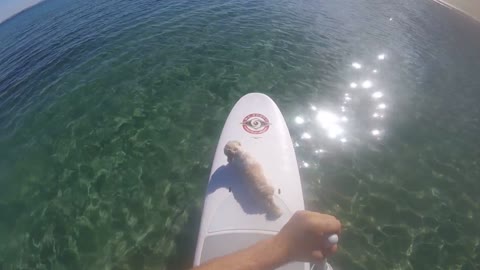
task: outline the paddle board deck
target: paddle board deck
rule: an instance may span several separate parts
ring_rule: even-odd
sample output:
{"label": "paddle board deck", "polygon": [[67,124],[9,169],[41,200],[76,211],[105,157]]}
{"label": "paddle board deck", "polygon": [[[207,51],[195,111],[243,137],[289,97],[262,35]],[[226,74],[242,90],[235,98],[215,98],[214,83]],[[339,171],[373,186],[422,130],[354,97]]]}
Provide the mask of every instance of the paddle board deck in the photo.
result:
{"label": "paddle board deck", "polygon": [[[304,202],[297,162],[291,138],[285,121],[280,111],[276,105],[268,96],[258,93],[252,93],[244,96],[235,104],[227,119],[220,137],[213,162],[204,205],[194,262],[195,266],[216,258],[248,247],[263,239],[270,237],[278,232],[289,219],[295,211],[304,209]],[[270,220],[248,190],[246,183],[234,168],[228,165],[227,159],[223,151],[225,144],[231,140],[236,140],[241,142],[243,148],[251,154],[262,165],[265,175],[275,190],[274,200],[283,212],[282,216],[274,220]],[[284,266],[278,269],[287,270],[309,270],[309,263],[295,262]]]}

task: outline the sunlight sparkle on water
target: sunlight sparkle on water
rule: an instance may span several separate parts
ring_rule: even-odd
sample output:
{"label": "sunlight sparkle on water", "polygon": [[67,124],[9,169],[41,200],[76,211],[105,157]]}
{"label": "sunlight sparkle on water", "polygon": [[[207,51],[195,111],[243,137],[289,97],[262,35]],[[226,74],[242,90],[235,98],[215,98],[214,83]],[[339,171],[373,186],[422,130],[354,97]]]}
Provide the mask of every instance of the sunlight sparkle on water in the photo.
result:
{"label": "sunlight sparkle on water", "polygon": [[377,91],[372,94],[372,98],[377,99],[381,98],[382,96],[383,98],[383,93],[379,91]]}
{"label": "sunlight sparkle on water", "polygon": [[387,105],[384,103],[382,103],[378,105],[378,108],[381,109],[386,109]]}
{"label": "sunlight sparkle on water", "polygon": [[353,62],[352,65],[353,68],[357,69],[361,69],[362,67],[362,65],[361,64],[357,62]]}
{"label": "sunlight sparkle on water", "polygon": [[301,135],[301,139],[307,139],[307,140],[312,138],[312,137],[309,133],[305,132]]}
{"label": "sunlight sparkle on water", "polygon": [[371,132],[371,133],[373,136],[377,136],[380,135],[380,131],[377,129],[373,129]]}
{"label": "sunlight sparkle on water", "polygon": [[367,89],[372,87],[373,85],[373,83],[369,80],[364,80],[366,81],[362,82],[362,88],[363,88]]}
{"label": "sunlight sparkle on water", "polygon": [[353,83],[350,83],[350,88],[357,88],[357,84],[355,82],[351,82]]}
{"label": "sunlight sparkle on water", "polygon": [[295,123],[299,124],[303,124],[305,121],[303,117],[299,116],[295,117]]}
{"label": "sunlight sparkle on water", "polygon": [[342,134],[343,134],[344,131],[342,127],[338,124],[340,120],[338,116],[330,112],[325,111],[321,111],[317,114],[316,118],[318,122],[319,122],[321,126],[326,132],[328,137],[333,139],[337,137]]}
{"label": "sunlight sparkle on water", "polygon": [[380,54],[377,56],[378,60],[384,60],[386,57],[386,55],[382,53],[383,54]]}

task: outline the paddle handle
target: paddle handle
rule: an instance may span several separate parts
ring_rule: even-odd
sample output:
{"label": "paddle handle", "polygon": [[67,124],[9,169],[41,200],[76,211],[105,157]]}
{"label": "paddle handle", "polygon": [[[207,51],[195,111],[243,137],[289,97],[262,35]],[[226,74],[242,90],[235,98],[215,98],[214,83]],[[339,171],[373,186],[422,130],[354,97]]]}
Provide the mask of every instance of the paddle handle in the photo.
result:
{"label": "paddle handle", "polygon": [[339,238],[337,234],[332,234],[328,236],[327,239],[326,243],[326,247],[329,247],[334,245],[338,243]]}

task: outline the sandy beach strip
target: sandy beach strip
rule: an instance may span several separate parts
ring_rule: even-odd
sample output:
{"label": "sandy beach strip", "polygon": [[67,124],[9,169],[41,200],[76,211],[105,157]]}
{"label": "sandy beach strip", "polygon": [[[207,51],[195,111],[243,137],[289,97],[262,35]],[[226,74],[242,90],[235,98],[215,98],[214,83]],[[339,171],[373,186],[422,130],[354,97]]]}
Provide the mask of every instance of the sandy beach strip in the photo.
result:
{"label": "sandy beach strip", "polygon": [[455,9],[470,16],[476,20],[480,22],[480,1],[476,0],[433,0],[436,2],[445,6],[449,8]]}

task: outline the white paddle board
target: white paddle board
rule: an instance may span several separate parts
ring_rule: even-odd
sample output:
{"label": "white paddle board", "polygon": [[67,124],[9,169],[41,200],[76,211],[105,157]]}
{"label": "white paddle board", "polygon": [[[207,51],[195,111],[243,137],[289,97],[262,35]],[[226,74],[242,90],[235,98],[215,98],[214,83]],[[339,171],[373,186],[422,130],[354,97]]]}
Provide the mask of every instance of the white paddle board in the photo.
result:
{"label": "white paddle board", "polygon": [[[268,96],[258,93],[252,93],[244,96],[235,104],[227,119],[218,143],[207,188],[194,262],[195,267],[217,257],[223,256],[248,247],[263,239],[270,237],[278,232],[289,219],[295,211],[304,209],[304,202],[297,162],[291,138],[285,121],[280,111],[276,105]],[[274,220],[269,219],[261,206],[249,192],[245,182],[232,166],[228,166],[227,159],[223,152],[225,144],[231,140],[236,140],[241,142],[243,148],[252,155],[262,166],[266,177],[275,190],[274,200],[283,212],[282,216]],[[295,262],[278,268],[284,270],[309,270],[309,263]]]}

